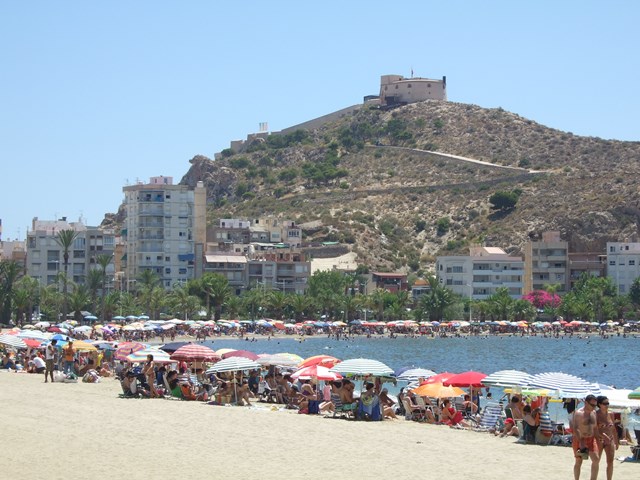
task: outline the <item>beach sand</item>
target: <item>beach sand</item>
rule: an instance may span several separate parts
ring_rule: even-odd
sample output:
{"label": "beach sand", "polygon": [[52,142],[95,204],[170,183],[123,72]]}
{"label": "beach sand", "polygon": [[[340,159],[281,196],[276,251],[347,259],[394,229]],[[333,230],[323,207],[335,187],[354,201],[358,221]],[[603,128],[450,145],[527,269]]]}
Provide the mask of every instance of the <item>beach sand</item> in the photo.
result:
{"label": "beach sand", "polygon": [[[552,479],[572,479],[572,451],[566,447],[523,445],[485,433],[464,431],[400,420],[369,423],[302,415],[289,411],[273,411],[269,404],[258,404],[256,408],[211,406],[198,402],[157,399],[121,399],[119,382],[104,378],[100,384],[44,384],[41,375],[9,373],[2,371],[0,375],[0,423],[2,435],[0,450],[0,479],[178,478],[183,479],[219,478],[259,479],[324,477],[334,479],[387,477],[493,479],[497,478]],[[640,478],[640,464],[615,461],[614,477],[619,480]],[[621,446],[616,456],[630,456],[629,446]],[[584,462],[582,478],[588,478],[588,462]],[[603,460],[599,478],[605,478]]]}

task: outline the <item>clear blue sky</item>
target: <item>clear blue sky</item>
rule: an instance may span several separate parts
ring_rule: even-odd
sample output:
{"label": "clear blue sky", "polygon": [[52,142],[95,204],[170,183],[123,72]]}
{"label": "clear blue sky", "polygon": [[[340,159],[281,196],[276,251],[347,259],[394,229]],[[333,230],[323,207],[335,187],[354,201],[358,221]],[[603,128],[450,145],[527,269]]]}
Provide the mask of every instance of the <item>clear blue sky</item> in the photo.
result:
{"label": "clear blue sky", "polygon": [[364,95],[378,93],[379,75],[392,73],[437,78],[447,75],[449,101],[503,108],[543,124],[576,134],[624,140],[640,140],[638,83],[640,3],[629,1],[430,1],[380,2],[372,1],[309,2],[299,1],[255,2],[172,1],[108,2],[51,1],[5,2],[0,3],[0,217],[3,222],[3,239],[24,238],[34,216],[47,220],[63,216],[92,225],[100,224],[105,212],[117,211],[125,183],[165,174],[179,181],[189,168],[188,160],[197,154],[212,156],[266,121],[273,131],[361,102]]}

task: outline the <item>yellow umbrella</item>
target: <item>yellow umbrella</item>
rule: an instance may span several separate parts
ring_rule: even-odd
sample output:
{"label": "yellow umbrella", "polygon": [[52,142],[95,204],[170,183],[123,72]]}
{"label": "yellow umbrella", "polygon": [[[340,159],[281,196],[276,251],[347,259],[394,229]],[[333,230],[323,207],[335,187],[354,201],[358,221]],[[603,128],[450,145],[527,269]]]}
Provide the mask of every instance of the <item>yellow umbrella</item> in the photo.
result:
{"label": "yellow umbrella", "polygon": [[73,342],[73,348],[78,351],[97,351],[97,348],[93,345],[81,340],[77,340]]}
{"label": "yellow umbrella", "polygon": [[465,391],[460,388],[451,386],[445,386],[441,383],[433,383],[431,384],[424,384],[410,391],[415,394],[421,396],[425,396],[433,398],[443,398],[456,397],[465,394]]}

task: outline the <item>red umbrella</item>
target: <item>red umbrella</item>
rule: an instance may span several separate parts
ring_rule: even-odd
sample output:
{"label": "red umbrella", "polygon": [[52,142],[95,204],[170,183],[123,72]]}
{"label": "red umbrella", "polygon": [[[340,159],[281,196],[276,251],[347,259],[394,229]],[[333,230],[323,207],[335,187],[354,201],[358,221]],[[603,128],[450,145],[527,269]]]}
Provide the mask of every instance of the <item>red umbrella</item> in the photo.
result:
{"label": "red umbrella", "polygon": [[312,365],[314,366],[305,367],[298,370],[291,375],[291,379],[309,379],[314,378],[319,380],[328,381],[333,381],[342,379],[342,375],[336,372],[331,372],[328,368],[318,365]]}
{"label": "red umbrella", "polygon": [[183,346],[176,350],[171,356],[171,360],[190,361],[209,361],[213,362],[221,360],[221,356],[217,354],[214,350],[202,345],[191,343]]}
{"label": "red umbrella", "polygon": [[23,338],[22,341],[28,346],[26,347],[36,348],[40,347],[40,346],[42,342],[39,340],[27,338]]}
{"label": "red umbrella", "polygon": [[298,366],[298,368],[311,367],[309,366],[319,365],[324,367],[331,368],[340,362],[340,360],[334,357],[327,355],[314,355],[316,356],[309,357],[302,361]]}
{"label": "red umbrella", "polygon": [[223,360],[224,359],[232,357],[241,357],[246,358],[250,360],[256,360],[259,358],[258,355],[252,352],[244,350],[236,350],[228,352],[227,352],[222,355]]}
{"label": "red umbrella", "polygon": [[421,385],[437,383],[443,383],[451,377],[457,374],[449,372],[444,372],[439,374],[432,376],[428,378],[419,385]]}
{"label": "red umbrella", "polygon": [[455,375],[451,376],[446,380],[442,381],[445,386],[465,387],[483,387],[482,381],[487,375],[483,373],[479,372],[472,371],[468,371]]}

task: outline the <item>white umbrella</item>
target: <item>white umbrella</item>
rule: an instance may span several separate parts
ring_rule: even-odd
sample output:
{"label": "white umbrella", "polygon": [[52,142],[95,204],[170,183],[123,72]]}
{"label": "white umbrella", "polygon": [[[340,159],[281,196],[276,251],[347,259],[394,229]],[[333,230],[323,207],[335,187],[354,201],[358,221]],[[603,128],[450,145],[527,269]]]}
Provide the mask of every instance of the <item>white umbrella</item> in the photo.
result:
{"label": "white umbrella", "polygon": [[73,329],[75,333],[76,332],[90,332],[94,329],[92,327],[88,326],[81,326]]}
{"label": "white umbrella", "polygon": [[40,340],[47,340],[50,338],[50,334],[47,334],[37,330],[24,330],[15,335],[19,338],[28,338]]}
{"label": "white umbrella", "polygon": [[600,395],[601,391],[598,385],[587,381],[578,377],[560,372],[547,372],[538,374],[532,376],[527,386],[530,387],[547,389],[557,391],[557,397],[574,398],[581,399],[590,394],[596,395]]}
{"label": "white umbrella", "polygon": [[35,324],[34,327],[39,328],[48,328],[50,327],[50,323],[45,321],[40,321]]}
{"label": "white umbrella", "polygon": [[339,363],[330,370],[344,375],[361,376],[368,376],[389,377],[393,375],[393,370],[383,363],[376,360],[359,358],[360,359],[353,359],[345,360]]}
{"label": "white umbrella", "polygon": [[528,374],[528,373],[516,370],[500,370],[489,375],[482,380],[482,383],[487,386],[502,387],[515,387],[528,385],[533,375]]}
{"label": "white umbrella", "polygon": [[398,380],[403,380],[409,382],[417,382],[421,377],[425,379],[432,376],[437,373],[428,369],[420,368],[413,368],[403,372],[399,375],[397,377]]}
{"label": "white umbrella", "polygon": [[16,336],[3,334],[4,335],[0,335],[0,343],[14,348],[26,348],[27,346],[22,339]]}
{"label": "white umbrella", "polygon": [[228,372],[248,370],[260,369],[261,365],[254,361],[243,357],[229,357],[218,362],[206,371],[207,374],[222,372]]}
{"label": "white umbrella", "polygon": [[126,357],[127,360],[132,363],[143,363],[147,361],[147,355],[152,355],[154,363],[175,363],[176,361],[170,359],[170,355],[166,352],[156,347],[147,347],[147,348],[133,352]]}

